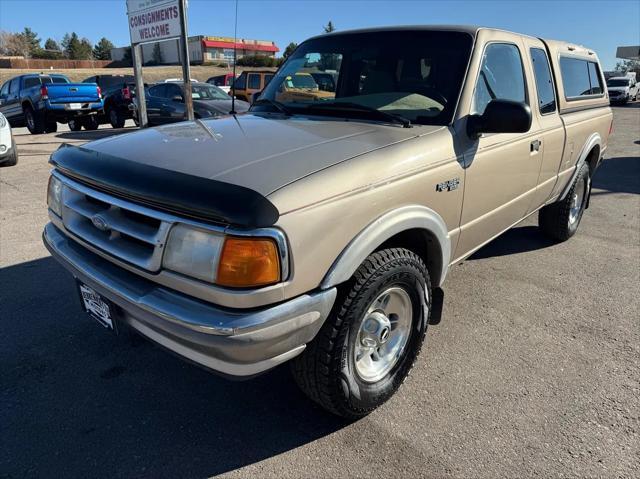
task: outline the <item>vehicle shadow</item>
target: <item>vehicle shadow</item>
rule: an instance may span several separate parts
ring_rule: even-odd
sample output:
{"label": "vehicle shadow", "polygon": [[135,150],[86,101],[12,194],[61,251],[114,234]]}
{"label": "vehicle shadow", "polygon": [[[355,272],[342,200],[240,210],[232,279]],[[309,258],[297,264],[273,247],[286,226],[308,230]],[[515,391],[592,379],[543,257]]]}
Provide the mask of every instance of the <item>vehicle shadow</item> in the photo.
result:
{"label": "vehicle shadow", "polygon": [[471,255],[467,260],[473,260],[510,255],[546,248],[552,246],[556,243],[544,235],[537,226],[523,226],[510,229]]}
{"label": "vehicle shadow", "polygon": [[348,424],[325,412],[304,397],[292,382],[286,366],[249,381],[232,382],[190,365],[144,341],[137,346],[123,334],[116,336],[103,329],[81,311],[73,279],[50,257],[3,268],[0,272],[2,335],[0,342],[1,385],[0,390],[0,422],[5,440],[0,451],[1,470],[9,477],[206,477],[229,471],[272,457],[328,435]]}
{"label": "vehicle shadow", "polygon": [[109,128],[101,129],[90,131],[80,130],[82,131],[68,131],[59,133],[55,135],[57,138],[90,141],[97,140],[115,135],[137,131],[138,127],[126,127],[117,129]]}
{"label": "vehicle shadow", "polygon": [[623,193],[640,194],[640,156],[634,157],[617,157],[605,159],[597,170],[594,176],[592,186],[592,196],[597,196],[612,193]]}

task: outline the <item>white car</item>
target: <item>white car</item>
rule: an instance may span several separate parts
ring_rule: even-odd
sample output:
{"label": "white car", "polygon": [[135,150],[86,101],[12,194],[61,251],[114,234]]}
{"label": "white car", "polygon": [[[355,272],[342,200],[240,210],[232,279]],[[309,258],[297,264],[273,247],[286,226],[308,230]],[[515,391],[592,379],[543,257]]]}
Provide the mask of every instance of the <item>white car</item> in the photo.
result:
{"label": "white car", "polygon": [[[162,81],[165,83],[176,82],[181,82],[184,80],[181,78],[169,78]],[[194,83],[198,83],[198,80],[196,79],[191,79],[191,82]]]}
{"label": "white car", "polygon": [[12,166],[16,164],[18,158],[17,151],[13,137],[11,128],[5,116],[0,112],[0,166]]}
{"label": "white car", "polygon": [[626,77],[612,77],[607,80],[607,85],[610,101],[613,103],[625,103],[636,100],[638,96],[638,88],[639,86],[633,78],[628,76]]}

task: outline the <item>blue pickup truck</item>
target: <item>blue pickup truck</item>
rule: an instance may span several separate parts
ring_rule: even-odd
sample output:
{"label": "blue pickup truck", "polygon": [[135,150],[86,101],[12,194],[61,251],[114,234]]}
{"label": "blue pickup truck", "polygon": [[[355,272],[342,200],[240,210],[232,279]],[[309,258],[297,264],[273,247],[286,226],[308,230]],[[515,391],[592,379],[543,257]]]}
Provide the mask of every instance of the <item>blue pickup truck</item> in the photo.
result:
{"label": "blue pickup truck", "polygon": [[57,122],[68,123],[72,130],[78,130],[84,127],[89,130],[98,128],[97,114],[102,113],[103,101],[100,89],[96,84],[82,83],[71,83],[66,76],[59,74],[25,74],[13,78],[5,82],[0,88],[0,110],[5,116],[12,127],[26,126],[33,135],[46,132],[53,132],[57,130]]}

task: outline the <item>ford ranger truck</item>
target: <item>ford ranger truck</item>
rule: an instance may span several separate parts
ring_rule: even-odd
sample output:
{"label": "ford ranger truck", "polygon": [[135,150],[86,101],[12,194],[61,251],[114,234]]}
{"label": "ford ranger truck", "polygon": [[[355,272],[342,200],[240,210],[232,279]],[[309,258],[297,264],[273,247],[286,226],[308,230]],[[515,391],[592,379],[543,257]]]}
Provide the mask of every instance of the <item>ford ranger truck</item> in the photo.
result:
{"label": "ford ranger truck", "polygon": [[26,126],[31,134],[37,134],[57,131],[57,123],[83,124],[87,129],[98,129],[97,115],[102,112],[103,102],[100,89],[96,84],[76,83],[71,83],[66,76],[58,74],[27,74],[12,78],[4,83],[0,89],[0,110],[7,118],[13,127]]}
{"label": "ford ranger truck", "polygon": [[[307,40],[288,58],[247,114],[174,124],[60,149],[51,156],[52,172],[48,190],[49,222],[44,229],[44,243],[55,258],[75,276],[84,309],[108,331],[131,329],[192,362],[226,375],[249,378],[288,361],[299,388],[328,411],[347,418],[362,417],[389,399],[406,379],[422,347],[432,308],[433,289],[442,287],[449,269],[525,218],[536,214],[542,231],[559,242],[573,237],[589,204],[591,180],[605,152],[613,117],[597,55],[587,47],[488,28],[442,26],[380,28],[327,34]],[[333,94],[279,102],[280,84],[300,72],[336,74]]]}

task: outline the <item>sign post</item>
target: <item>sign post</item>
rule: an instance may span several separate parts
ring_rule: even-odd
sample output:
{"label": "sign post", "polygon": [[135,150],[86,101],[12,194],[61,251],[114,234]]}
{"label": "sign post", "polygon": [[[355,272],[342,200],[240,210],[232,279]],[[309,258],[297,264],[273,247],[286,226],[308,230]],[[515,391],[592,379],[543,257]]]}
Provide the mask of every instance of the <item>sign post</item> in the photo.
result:
{"label": "sign post", "polygon": [[136,81],[136,95],[140,126],[144,128],[148,124],[144,86],[142,75],[142,45],[146,43],[152,43],[179,38],[181,45],[181,60],[182,64],[186,106],[188,119],[193,120],[193,105],[191,92],[190,71],[187,33],[186,0],[127,0],[127,12],[129,25],[134,74]]}
{"label": "sign post", "polygon": [[185,104],[188,121],[194,121],[194,115],[191,80],[188,38],[187,32],[188,32],[186,9],[186,0],[179,0],[181,23],[181,34],[180,41],[182,51],[181,56],[185,97]]}

